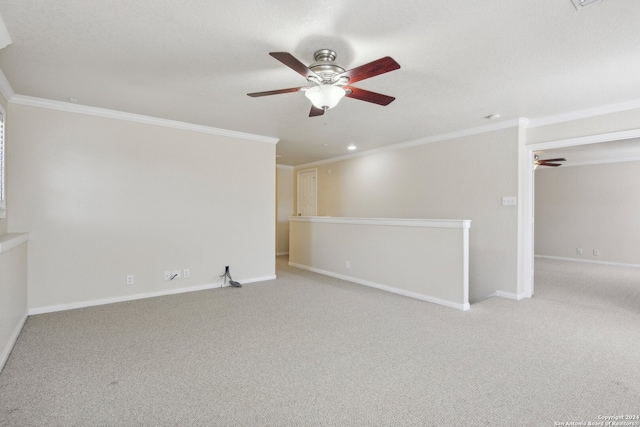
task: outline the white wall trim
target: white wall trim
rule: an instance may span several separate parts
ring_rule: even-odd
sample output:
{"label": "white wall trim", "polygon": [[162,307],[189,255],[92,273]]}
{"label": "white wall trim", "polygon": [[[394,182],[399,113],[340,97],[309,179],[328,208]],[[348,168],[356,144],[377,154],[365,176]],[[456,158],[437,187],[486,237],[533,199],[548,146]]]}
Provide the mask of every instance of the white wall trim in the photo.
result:
{"label": "white wall trim", "polygon": [[293,216],[289,218],[290,222],[303,222],[326,223],[362,225],[373,225],[390,226],[413,227],[446,228],[470,229],[471,220],[449,220],[427,219],[368,218],[336,217],[319,216],[313,217]]}
{"label": "white wall trim", "polygon": [[495,295],[498,297],[510,299],[519,301],[520,300],[527,298],[529,298],[529,296],[525,294],[518,294],[501,291],[496,291]]}
{"label": "white wall trim", "polygon": [[12,103],[29,106],[82,114],[106,118],[160,126],[221,136],[245,140],[275,144],[279,143],[279,138],[270,137],[229,130],[177,121],[130,113],[57,101],[20,95],[14,95],[10,101]]}
{"label": "white wall trim", "polygon": [[561,261],[565,261],[585,263],[594,264],[625,267],[634,268],[640,268],[640,264],[634,264],[614,262],[610,262],[594,260],[581,259],[565,257],[561,257],[541,255],[535,255],[535,258],[555,260]]}
{"label": "white wall trim", "polygon": [[5,75],[3,71],[0,68],[0,92],[8,102],[15,96],[15,93],[13,89]]}
{"label": "white wall trim", "polygon": [[269,276],[259,277],[250,279],[246,279],[239,282],[242,284],[246,284],[260,282],[273,280],[277,279],[277,275],[271,275]]}
{"label": "white wall trim", "polygon": [[386,146],[354,153],[344,155],[327,159],[295,166],[296,169],[310,168],[325,164],[348,159],[360,157],[391,151],[414,147],[437,142],[476,135],[488,132],[518,127],[522,125],[526,127],[529,121],[525,118],[520,118],[489,125],[458,131],[427,137]]}
{"label": "white wall trim", "polygon": [[15,328],[4,348],[0,354],[0,372],[1,372],[17,340],[28,317],[28,313],[25,312]]}
{"label": "white wall trim", "polygon": [[536,119],[530,119],[528,127],[531,128],[543,126],[576,120],[592,117],[615,113],[636,109],[640,108],[640,99],[626,102],[614,104],[587,109]]}
{"label": "white wall trim", "polygon": [[530,298],[528,295],[522,294],[517,294],[508,292],[500,291],[495,291],[477,300],[473,301],[473,305],[491,298],[496,297],[514,300],[518,301],[523,299]]}
{"label": "white wall trim", "polygon": [[3,253],[16,247],[28,241],[29,239],[29,233],[10,233],[0,236],[0,253]]}
{"label": "white wall trim", "polygon": [[306,270],[343,280],[349,281],[358,284],[378,289],[396,294],[409,297],[416,299],[441,305],[465,311],[470,310],[470,304],[466,303],[462,304],[420,294],[376,283],[350,276],[340,274],[300,264],[289,262],[290,266]]}
{"label": "white wall trim", "polygon": [[[33,308],[29,308],[28,315],[34,315],[68,310],[82,308],[143,299],[198,291],[224,287],[229,287],[230,283],[216,282],[218,283],[208,284],[190,287],[164,290],[140,294],[128,295],[120,297],[116,297],[97,300],[84,301],[80,302],[65,304]],[[276,275],[270,276],[260,277],[243,280],[239,283],[245,284],[270,280],[276,279]]]}

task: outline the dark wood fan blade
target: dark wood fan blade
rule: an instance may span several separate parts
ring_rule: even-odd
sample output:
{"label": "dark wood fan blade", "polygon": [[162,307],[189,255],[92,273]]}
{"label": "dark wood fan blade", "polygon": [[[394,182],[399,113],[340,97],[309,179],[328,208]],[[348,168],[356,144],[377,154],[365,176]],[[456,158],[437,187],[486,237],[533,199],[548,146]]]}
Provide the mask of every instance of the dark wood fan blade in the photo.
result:
{"label": "dark wood fan blade", "polygon": [[566,158],[553,158],[555,159],[550,159],[538,160],[541,162],[553,162],[562,161],[566,161]]}
{"label": "dark wood fan blade", "polygon": [[395,70],[400,68],[400,65],[390,57],[385,57],[347,71],[336,76],[336,80],[342,77],[349,77],[348,83],[352,84],[358,81],[373,77],[381,74]]}
{"label": "dark wood fan blade", "polygon": [[346,97],[352,98],[385,106],[391,103],[395,98],[390,96],[384,95],[379,93],[373,92],[358,88],[349,86],[345,86],[344,88],[347,92]]}
{"label": "dark wood fan blade", "polygon": [[543,162],[539,162],[539,165],[542,166],[546,166],[557,167],[562,165],[558,163],[551,163]]}
{"label": "dark wood fan blade", "polygon": [[312,117],[319,116],[323,115],[325,111],[324,109],[316,108],[316,107],[312,105],[309,115],[309,117]]}
{"label": "dark wood fan blade", "polygon": [[292,88],[277,90],[268,91],[246,94],[249,96],[254,97],[258,97],[272,95],[302,91],[306,87],[298,87],[296,88]]}
{"label": "dark wood fan blade", "polygon": [[310,77],[314,77],[321,80],[321,78],[314,72],[288,52],[270,52],[269,55],[270,55],[298,73],[307,79]]}

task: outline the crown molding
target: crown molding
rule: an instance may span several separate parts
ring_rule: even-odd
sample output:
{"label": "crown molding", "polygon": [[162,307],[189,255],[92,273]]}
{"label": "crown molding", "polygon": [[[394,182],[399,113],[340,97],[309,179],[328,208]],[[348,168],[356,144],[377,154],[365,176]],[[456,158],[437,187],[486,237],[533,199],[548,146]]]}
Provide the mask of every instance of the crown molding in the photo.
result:
{"label": "crown molding", "polygon": [[276,167],[279,169],[293,170],[294,168],[294,166],[286,165],[276,164]]}
{"label": "crown molding", "polygon": [[521,118],[489,125],[458,131],[432,136],[404,142],[382,147],[349,154],[318,161],[294,166],[296,169],[307,168],[348,159],[366,156],[391,151],[414,147],[442,141],[460,138],[500,130],[512,128],[516,128],[521,126],[526,127],[529,121]]}
{"label": "crown molding", "polygon": [[49,109],[67,112],[82,114],[106,118],[160,126],[221,136],[264,143],[276,144],[279,142],[279,138],[270,137],[240,132],[177,121],[107,109],[39,98],[20,95],[14,95],[9,101],[15,104]]}
{"label": "crown molding", "polygon": [[640,109],[640,99],[631,101],[603,106],[582,110],[536,119],[530,119],[527,127],[532,128],[544,126],[587,118],[626,111],[636,109]]}

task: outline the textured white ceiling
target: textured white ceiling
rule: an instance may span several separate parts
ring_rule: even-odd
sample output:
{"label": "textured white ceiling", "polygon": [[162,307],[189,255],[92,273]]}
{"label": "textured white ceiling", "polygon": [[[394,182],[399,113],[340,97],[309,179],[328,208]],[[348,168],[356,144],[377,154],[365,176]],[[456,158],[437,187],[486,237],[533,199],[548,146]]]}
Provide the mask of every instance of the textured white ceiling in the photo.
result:
{"label": "textured white ceiling", "polygon": [[[278,163],[294,165],[344,155],[350,142],[364,150],[488,124],[484,117],[498,112],[504,121],[521,117],[533,119],[640,99],[640,32],[638,28],[640,0],[610,0],[577,11],[570,0],[538,0],[534,2],[507,0],[409,0],[405,1],[323,0],[304,2],[291,0],[224,2],[205,0],[0,0],[0,12],[14,43],[0,51],[0,66],[17,94],[61,101],[74,97],[81,104],[280,138]],[[268,55],[272,51],[288,51],[305,64],[313,62],[313,52],[323,47],[337,50],[339,64],[349,69],[388,55],[400,63],[402,69],[359,82],[355,86],[397,97],[387,108],[347,98],[324,117],[308,118],[310,103],[301,92],[253,99],[245,93],[307,85],[303,78]]]}

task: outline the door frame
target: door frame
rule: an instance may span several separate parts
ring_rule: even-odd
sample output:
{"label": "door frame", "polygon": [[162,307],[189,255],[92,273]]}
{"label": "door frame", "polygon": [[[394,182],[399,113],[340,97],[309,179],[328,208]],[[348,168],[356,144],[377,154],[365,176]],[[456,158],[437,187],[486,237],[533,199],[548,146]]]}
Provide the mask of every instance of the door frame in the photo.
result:
{"label": "door frame", "polygon": [[315,168],[310,168],[297,171],[296,180],[296,216],[300,216],[300,174],[310,172],[315,172],[315,201],[314,199],[315,215],[312,216],[317,216],[318,206],[317,207],[318,193],[317,187],[318,175],[318,171],[317,167]]}
{"label": "door frame", "polygon": [[534,230],[535,226],[534,213],[535,190],[534,183],[534,152],[540,150],[559,148],[629,139],[640,138],[640,129],[629,130],[565,139],[530,144],[522,143],[520,153],[521,169],[523,173],[520,174],[521,203],[519,235],[520,250],[519,263],[518,297],[529,298],[533,296],[534,288],[533,278],[534,274]]}

